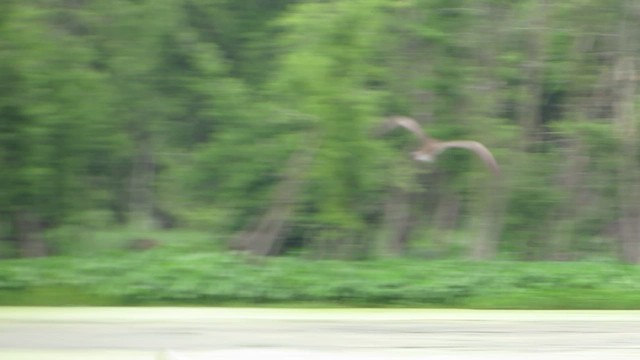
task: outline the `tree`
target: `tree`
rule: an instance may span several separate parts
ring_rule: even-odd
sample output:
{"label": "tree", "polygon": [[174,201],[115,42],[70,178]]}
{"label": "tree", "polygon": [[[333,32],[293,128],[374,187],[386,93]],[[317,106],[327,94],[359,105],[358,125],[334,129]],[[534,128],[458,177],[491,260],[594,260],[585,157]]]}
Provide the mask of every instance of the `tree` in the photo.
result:
{"label": "tree", "polygon": [[640,242],[638,222],[640,218],[640,185],[640,173],[638,169],[638,164],[637,116],[635,112],[635,105],[637,101],[637,89],[636,85],[638,78],[636,74],[638,48],[635,44],[639,35],[638,28],[632,24],[640,18],[640,7],[630,2],[624,2],[621,10],[629,15],[629,20],[624,19],[620,25],[618,47],[613,73],[617,90],[615,94],[614,118],[617,135],[620,140],[620,148],[622,159],[618,176],[620,196],[623,200],[620,206],[620,239],[619,256],[624,261],[632,263],[640,263]]}
{"label": "tree", "polygon": [[296,6],[279,22],[283,32],[281,49],[285,52],[278,72],[272,86],[283,106],[310,119],[308,130],[320,143],[310,174],[304,206],[305,210],[297,226],[304,226],[317,255],[326,256],[364,254],[370,246],[366,218],[372,204],[370,195],[376,188],[375,154],[376,149],[368,137],[368,124],[374,121],[376,93],[366,85],[375,80],[375,63],[369,59],[375,54],[376,32],[383,9],[379,1],[335,1],[327,3],[307,3]]}
{"label": "tree", "polygon": [[[1,72],[4,79],[1,110],[2,124],[2,167],[7,170],[2,183],[3,193],[0,202],[2,211],[11,222],[11,237],[22,255],[29,256],[47,254],[42,231],[47,228],[61,225],[73,215],[93,205],[85,181],[89,179],[89,167],[92,160],[87,156],[97,143],[91,138],[104,122],[104,90],[101,86],[101,75],[91,67],[91,52],[84,48],[80,38],[65,37],[63,28],[57,27],[47,12],[37,7],[23,6],[16,7],[5,28],[5,36],[3,42],[4,58]],[[62,38],[54,40],[57,35]]]}

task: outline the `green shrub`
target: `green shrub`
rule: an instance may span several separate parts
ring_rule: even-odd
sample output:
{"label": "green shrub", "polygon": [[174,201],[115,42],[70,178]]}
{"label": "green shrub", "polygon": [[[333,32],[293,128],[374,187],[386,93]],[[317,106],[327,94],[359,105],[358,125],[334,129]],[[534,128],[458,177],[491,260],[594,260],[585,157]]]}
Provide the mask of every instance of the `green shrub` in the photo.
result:
{"label": "green shrub", "polygon": [[408,259],[356,261],[311,261],[299,258],[271,258],[256,264],[241,256],[215,252],[197,253],[160,248],[145,252],[108,255],[92,258],[74,258],[58,257],[38,259],[6,260],[0,262],[0,305],[249,305],[253,306],[298,305],[362,306],[490,308],[550,309],[640,309],[640,267],[609,263],[562,263],[427,261]]}

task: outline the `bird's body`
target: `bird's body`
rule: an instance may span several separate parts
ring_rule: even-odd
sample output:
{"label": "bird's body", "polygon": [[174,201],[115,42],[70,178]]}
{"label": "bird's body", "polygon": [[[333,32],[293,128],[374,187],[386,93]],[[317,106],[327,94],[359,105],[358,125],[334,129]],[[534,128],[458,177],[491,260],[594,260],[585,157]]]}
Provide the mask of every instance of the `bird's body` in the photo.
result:
{"label": "bird's body", "polygon": [[417,151],[412,153],[413,158],[418,161],[429,162],[434,162],[436,157],[428,153]]}
{"label": "bird's body", "polygon": [[412,153],[413,160],[428,162],[434,162],[439,154],[449,148],[463,148],[472,151],[478,155],[484,162],[497,176],[500,172],[499,167],[495,159],[489,150],[482,144],[476,141],[468,140],[461,140],[443,141],[428,137],[424,132],[419,124],[412,118],[401,116],[395,116],[389,118],[385,125],[386,128],[400,126],[405,128],[413,133],[421,139],[422,143],[420,148]]}

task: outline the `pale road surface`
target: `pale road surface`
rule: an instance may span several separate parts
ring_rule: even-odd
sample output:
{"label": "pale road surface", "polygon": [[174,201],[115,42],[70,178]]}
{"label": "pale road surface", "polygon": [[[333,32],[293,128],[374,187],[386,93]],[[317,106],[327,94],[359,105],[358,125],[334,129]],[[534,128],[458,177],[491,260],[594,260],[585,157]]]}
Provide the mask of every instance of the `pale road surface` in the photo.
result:
{"label": "pale road surface", "polygon": [[483,359],[640,359],[640,311],[484,311],[462,310],[328,309],[169,308],[24,308],[0,307],[0,360],[14,360],[147,359],[197,360],[214,359],[444,359],[452,360]]}

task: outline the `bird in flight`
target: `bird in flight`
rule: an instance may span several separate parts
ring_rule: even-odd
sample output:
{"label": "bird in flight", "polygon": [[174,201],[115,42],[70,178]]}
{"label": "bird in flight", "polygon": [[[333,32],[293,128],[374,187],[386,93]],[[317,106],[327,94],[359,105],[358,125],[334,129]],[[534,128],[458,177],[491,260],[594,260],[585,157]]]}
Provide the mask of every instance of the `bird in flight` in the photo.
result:
{"label": "bird in flight", "polygon": [[428,137],[415,119],[403,116],[394,116],[387,119],[384,127],[388,130],[400,126],[405,128],[415,134],[422,142],[422,146],[412,153],[413,160],[428,162],[434,162],[437,156],[446,149],[453,148],[461,148],[473,151],[486,165],[495,175],[500,175],[500,170],[498,164],[490,151],[482,144],[476,141],[466,140],[459,140],[443,141]]}

